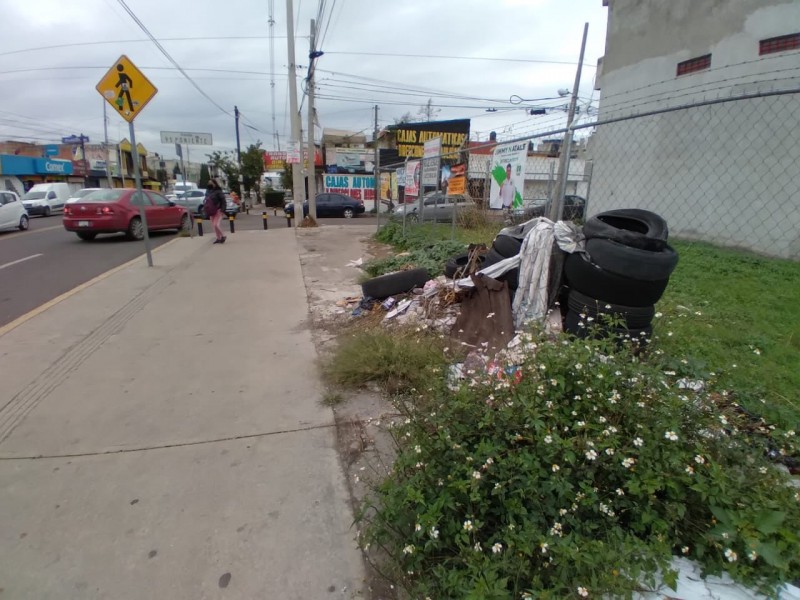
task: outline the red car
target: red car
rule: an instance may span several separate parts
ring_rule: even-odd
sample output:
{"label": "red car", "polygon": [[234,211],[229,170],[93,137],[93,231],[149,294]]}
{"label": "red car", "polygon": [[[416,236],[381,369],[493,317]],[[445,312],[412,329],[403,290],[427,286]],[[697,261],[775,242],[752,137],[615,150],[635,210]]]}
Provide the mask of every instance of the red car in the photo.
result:
{"label": "red car", "polygon": [[144,236],[144,228],[140,215],[140,206],[144,206],[148,230],[160,230],[171,229],[188,231],[191,227],[191,217],[184,207],[178,206],[159,193],[146,190],[139,192],[130,188],[123,189],[103,189],[91,193],[76,202],[67,204],[64,209],[63,224],[66,230],[75,232],[80,239],[87,241],[92,240],[100,233],[113,233],[124,232],[130,240],[141,240]]}

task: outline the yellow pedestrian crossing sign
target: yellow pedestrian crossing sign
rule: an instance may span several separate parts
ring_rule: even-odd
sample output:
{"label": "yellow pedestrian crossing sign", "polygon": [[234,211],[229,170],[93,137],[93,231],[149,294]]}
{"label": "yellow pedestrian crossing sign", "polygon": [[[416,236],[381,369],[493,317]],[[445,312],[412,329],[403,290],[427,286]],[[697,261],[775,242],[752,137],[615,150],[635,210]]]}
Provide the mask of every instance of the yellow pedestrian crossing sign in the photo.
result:
{"label": "yellow pedestrian crossing sign", "polygon": [[122,55],[109,70],[96,87],[97,91],[115,108],[118,114],[128,122],[132,122],[145,106],[156,94],[158,90],[132,62],[127,56]]}

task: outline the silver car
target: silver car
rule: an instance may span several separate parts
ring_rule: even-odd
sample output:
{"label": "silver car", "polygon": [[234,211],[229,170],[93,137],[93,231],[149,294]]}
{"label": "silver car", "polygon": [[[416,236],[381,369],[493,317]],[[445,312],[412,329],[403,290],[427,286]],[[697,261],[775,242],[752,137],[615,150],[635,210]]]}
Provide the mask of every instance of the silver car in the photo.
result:
{"label": "silver car", "polygon": [[423,197],[423,207],[420,213],[418,201],[400,205],[392,212],[392,217],[402,220],[404,218],[409,221],[415,222],[419,221],[432,222],[451,222],[455,215],[475,207],[475,203],[468,197],[461,195],[446,195],[441,192],[430,192]]}

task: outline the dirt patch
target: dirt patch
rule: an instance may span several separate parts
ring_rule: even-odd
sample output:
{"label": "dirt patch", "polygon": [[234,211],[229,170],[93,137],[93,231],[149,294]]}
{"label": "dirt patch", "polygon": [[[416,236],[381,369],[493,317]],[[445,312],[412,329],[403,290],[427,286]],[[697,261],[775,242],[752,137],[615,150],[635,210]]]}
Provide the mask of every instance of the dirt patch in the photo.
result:
{"label": "dirt patch", "polygon": [[[354,225],[326,226],[297,231],[297,237],[312,326],[312,335],[320,360],[324,360],[335,347],[337,336],[346,331],[373,325],[374,318],[370,315],[355,318],[351,314],[361,296],[359,280],[362,275],[361,269],[348,265],[353,261],[387,257],[393,253],[392,247],[373,241],[374,227]],[[346,477],[354,515],[359,510],[370,489],[381,481],[387,475],[395,456],[394,443],[389,428],[399,417],[379,389],[373,388],[354,393],[340,390],[329,390],[329,397],[336,400],[332,408],[335,416],[338,450],[343,471]],[[369,599],[374,600],[395,600],[397,596],[390,583],[372,567],[378,556],[371,550],[364,553],[368,576]]]}

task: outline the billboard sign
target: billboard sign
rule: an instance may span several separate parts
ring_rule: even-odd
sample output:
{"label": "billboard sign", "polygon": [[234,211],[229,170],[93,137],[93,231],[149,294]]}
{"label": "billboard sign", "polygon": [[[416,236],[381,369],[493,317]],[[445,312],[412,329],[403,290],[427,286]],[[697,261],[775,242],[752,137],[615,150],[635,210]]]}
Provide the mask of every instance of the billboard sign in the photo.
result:
{"label": "billboard sign", "polygon": [[491,181],[489,205],[493,209],[502,209],[521,208],[523,203],[522,194],[524,187],[527,157],[528,141],[497,145],[494,149],[491,162]]}
{"label": "billboard sign", "polygon": [[439,179],[439,171],[441,159],[442,145],[442,139],[439,137],[424,141],[423,149],[422,186],[436,186]]}
{"label": "billboard sign", "polygon": [[375,199],[375,178],[371,175],[367,176],[355,175],[324,175],[324,191],[328,193],[339,193],[347,195],[355,199],[363,201]]}
{"label": "billboard sign", "polygon": [[405,168],[405,196],[418,196],[419,192],[421,171],[421,161],[416,160],[414,161],[408,161]]}
{"label": "billboard sign", "polygon": [[458,159],[457,153],[469,138],[470,126],[470,119],[458,119],[455,120],[420,123],[406,123],[399,125],[394,129],[398,154],[402,158],[422,158],[424,154],[424,143],[435,138],[441,138],[443,158],[452,162]]}

